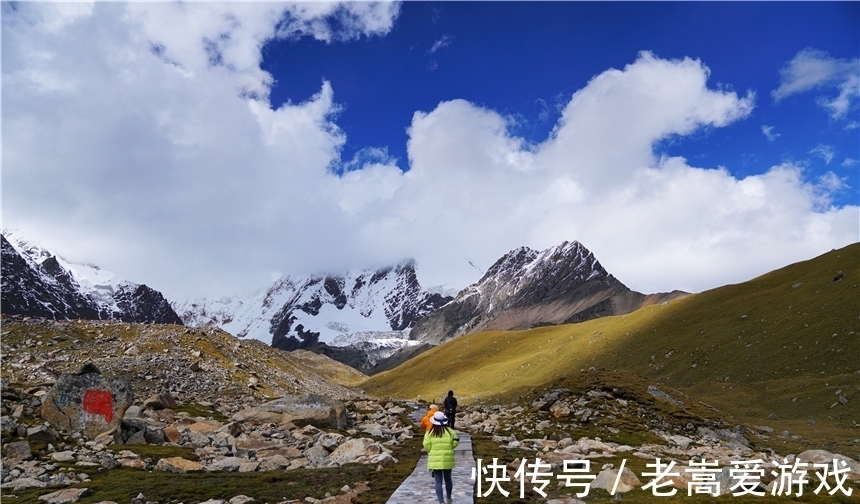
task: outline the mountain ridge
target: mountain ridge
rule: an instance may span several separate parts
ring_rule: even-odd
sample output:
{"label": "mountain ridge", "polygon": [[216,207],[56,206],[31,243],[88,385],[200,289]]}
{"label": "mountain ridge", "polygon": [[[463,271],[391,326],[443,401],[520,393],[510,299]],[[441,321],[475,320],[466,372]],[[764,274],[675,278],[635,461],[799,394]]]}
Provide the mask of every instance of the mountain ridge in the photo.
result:
{"label": "mountain ridge", "polygon": [[477,282],[462,290],[449,304],[419,321],[409,336],[420,341],[436,344],[476,331],[500,329],[505,330],[584,321],[609,315],[628,313],[643,306],[667,301],[688,295],[681,291],[646,295],[631,290],[604,269],[592,252],[577,241],[566,242],[539,252],[522,246],[509,252],[497,260]]}
{"label": "mountain ridge", "polygon": [[410,259],[389,267],[353,271],[338,275],[285,276],[277,280],[267,289],[247,297],[224,298],[218,301],[202,300],[175,301],[173,305],[187,325],[217,326],[242,338],[250,337],[269,343],[275,348],[289,351],[303,349],[326,355],[363,371],[369,370],[380,360],[405,347],[419,344],[408,339],[409,330],[421,316],[447,303],[451,298],[423,289],[417,278],[415,261]]}
{"label": "mountain ridge", "polygon": [[24,315],[55,319],[115,320],[138,323],[182,324],[181,320],[161,293],[143,284],[138,284],[124,280],[90,265],[74,265],[44,249],[30,243],[22,237],[12,237],[17,246],[7,239],[5,230],[0,236],[2,243],[2,313],[12,315]]}

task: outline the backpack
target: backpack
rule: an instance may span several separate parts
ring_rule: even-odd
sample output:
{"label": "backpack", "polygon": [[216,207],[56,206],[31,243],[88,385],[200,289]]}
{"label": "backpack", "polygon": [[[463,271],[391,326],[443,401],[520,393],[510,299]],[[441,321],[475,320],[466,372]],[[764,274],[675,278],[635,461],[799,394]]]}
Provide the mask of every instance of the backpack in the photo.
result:
{"label": "backpack", "polygon": [[443,406],[445,409],[446,416],[449,413],[455,413],[457,408],[457,399],[453,396],[447,396],[444,401]]}

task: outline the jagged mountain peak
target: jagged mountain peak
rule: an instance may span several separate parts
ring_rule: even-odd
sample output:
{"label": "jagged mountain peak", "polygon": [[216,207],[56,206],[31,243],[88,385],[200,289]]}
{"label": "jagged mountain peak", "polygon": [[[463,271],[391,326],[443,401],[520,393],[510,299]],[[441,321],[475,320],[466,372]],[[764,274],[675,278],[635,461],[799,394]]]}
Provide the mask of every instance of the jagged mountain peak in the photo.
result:
{"label": "jagged mountain peak", "polygon": [[606,272],[590,251],[577,241],[567,242],[539,251],[526,247],[520,247],[505,254],[491,266],[481,279],[461,292],[464,296],[484,298],[491,300],[486,308],[498,310],[503,307],[537,303],[565,296],[579,285],[589,282],[626,288]]}
{"label": "jagged mountain peak", "polygon": [[618,313],[626,313],[640,307],[648,296],[632,291],[606,271],[591,251],[577,241],[567,241],[542,251],[521,247],[511,250],[492,265],[479,281],[462,290],[451,303],[421,320],[412,330],[410,338],[435,344],[472,332],[483,330],[525,328],[540,325],[576,322]]}
{"label": "jagged mountain peak", "polygon": [[113,319],[128,322],[178,324],[182,323],[162,294],[144,285],[127,281],[112,273],[91,265],[72,263],[27,239],[18,231],[11,231],[7,240],[5,229],[2,235],[2,313],[32,316],[62,320],[78,319],[97,320]]}
{"label": "jagged mountain peak", "polygon": [[[444,302],[442,296],[431,294],[423,290],[417,280],[414,261],[408,260],[395,265],[377,269],[353,271],[342,275],[312,276],[292,284],[292,294],[272,318],[270,331],[275,345],[278,338],[305,337],[315,332],[319,341],[330,343],[344,332],[378,331],[402,331],[412,327],[416,319],[426,311],[428,301],[433,308]],[[321,318],[313,320],[308,317],[317,317],[323,314]]]}
{"label": "jagged mountain peak", "polygon": [[490,267],[485,275],[476,284],[481,285],[491,282],[509,282],[515,279],[518,284],[522,286],[538,280],[562,276],[575,275],[574,280],[584,281],[596,278],[607,278],[611,277],[596,259],[593,253],[577,241],[565,241],[559,245],[551,247],[542,251],[537,251],[528,247],[520,247],[505,254]]}

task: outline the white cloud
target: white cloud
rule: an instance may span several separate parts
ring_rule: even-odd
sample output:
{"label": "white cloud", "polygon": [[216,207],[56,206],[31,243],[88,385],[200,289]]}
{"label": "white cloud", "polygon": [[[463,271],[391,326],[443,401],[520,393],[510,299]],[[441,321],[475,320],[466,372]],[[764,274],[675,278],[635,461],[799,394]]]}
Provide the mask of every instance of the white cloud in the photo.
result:
{"label": "white cloud", "polygon": [[834,172],[830,171],[821,175],[818,180],[818,185],[819,191],[823,194],[826,199],[826,206],[830,206],[830,195],[834,192],[845,187],[845,179],[836,175]]}
{"label": "white cloud", "polygon": [[820,144],[813,148],[809,153],[814,154],[824,160],[825,164],[829,164],[834,158],[836,154],[833,147],[828,145]]}
{"label": "white cloud", "polygon": [[[400,2],[362,2],[354,1],[336,2],[323,1],[319,2],[298,2],[290,4],[287,9],[289,22],[279,27],[278,35],[292,37],[310,35],[320,40],[329,41],[335,40],[344,41],[354,40],[364,35],[384,35],[390,31],[399,13]],[[331,19],[336,21],[337,30],[332,28]]]}
{"label": "white cloud", "polygon": [[840,164],[844,167],[850,167],[855,166],[858,164],[858,160],[856,159],[851,158],[847,158]]}
{"label": "white cloud", "polygon": [[761,130],[763,134],[768,140],[772,142],[776,140],[780,135],[779,133],[775,133],[773,126],[762,125]]}
{"label": "white cloud", "polygon": [[441,49],[448,47],[453,42],[453,37],[446,34],[442,36],[439,40],[436,40],[429,50],[425,53],[429,55],[436,52]]}
{"label": "white cloud", "polygon": [[780,70],[780,86],[772,92],[773,99],[777,102],[791,95],[816,89],[838,90],[838,96],[818,97],[818,103],[828,111],[833,119],[844,119],[852,108],[856,107],[860,93],[860,59],[843,59],[833,58],[823,51],[808,48],[801,51]]}
{"label": "white cloud", "polygon": [[[3,15],[3,225],[20,228],[71,259],[86,260],[171,294],[219,294],[262,287],[277,273],[303,273],[382,265],[415,256],[422,284],[462,287],[477,278],[475,266],[485,271],[500,255],[521,244],[541,249],[574,238],[590,248],[612,273],[632,288],[647,292],[677,288],[699,290],[745,279],[858,239],[858,207],[831,208],[827,195],[840,187],[838,177],[809,182],[797,166],[781,164],[760,175],[737,179],[726,170],[695,167],[683,159],[656,157],[652,147],[665,138],[729,124],[750,116],[756,96],[708,88],[708,67],[694,59],[664,60],[646,52],[624,68],[604,71],[567,99],[556,127],[545,141],[533,145],[511,134],[511,119],[459,99],[414,114],[408,133],[409,172],[402,173],[383,150],[365,149],[353,164],[337,165],[346,136],[337,126],[337,82],[322,82],[317,94],[273,110],[267,98],[272,77],[259,69],[261,44],[269,37],[311,34],[325,40],[384,33],[397,14],[390,6],[298,4],[281,9],[272,4],[138,4],[96,3],[89,12],[77,12],[44,28],[21,19],[38,19],[52,4],[22,4],[19,12]],[[325,20],[346,15],[353,27],[338,35]]]}

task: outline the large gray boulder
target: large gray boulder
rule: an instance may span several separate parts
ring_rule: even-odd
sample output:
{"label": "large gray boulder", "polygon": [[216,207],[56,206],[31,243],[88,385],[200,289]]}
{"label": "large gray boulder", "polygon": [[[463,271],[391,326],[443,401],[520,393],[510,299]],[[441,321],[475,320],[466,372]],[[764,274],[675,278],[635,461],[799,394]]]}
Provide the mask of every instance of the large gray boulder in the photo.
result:
{"label": "large gray boulder", "polygon": [[371,439],[365,438],[351,438],[340,445],[329,455],[327,464],[331,466],[338,466],[350,463],[357,463],[374,464],[381,463],[386,466],[389,463],[396,463],[397,459],[392,456],[390,451],[381,444]]}
{"label": "large gray boulder", "polygon": [[94,439],[100,434],[110,430],[120,428],[124,413],[133,401],[134,397],[131,385],[127,379],[120,377],[104,377],[94,364],[85,364],[77,373],[61,375],[54,387],[43,397],[41,408],[41,416],[58,430],[66,432],[78,432],[88,439]]}
{"label": "large gray boulder", "polygon": [[302,394],[300,395],[288,395],[253,408],[247,408],[235,414],[233,420],[239,422],[253,422],[257,420],[271,421],[276,419],[282,423],[292,423],[297,426],[312,425],[319,428],[343,429],[347,426],[346,405],[340,401],[324,396],[313,394]]}
{"label": "large gray boulder", "polygon": [[798,455],[797,459],[803,462],[811,464],[827,464],[832,472],[834,466],[841,471],[847,471],[846,477],[850,480],[860,480],[860,462],[854,460],[847,456],[840,454],[836,454],[820,449],[806,450]]}

